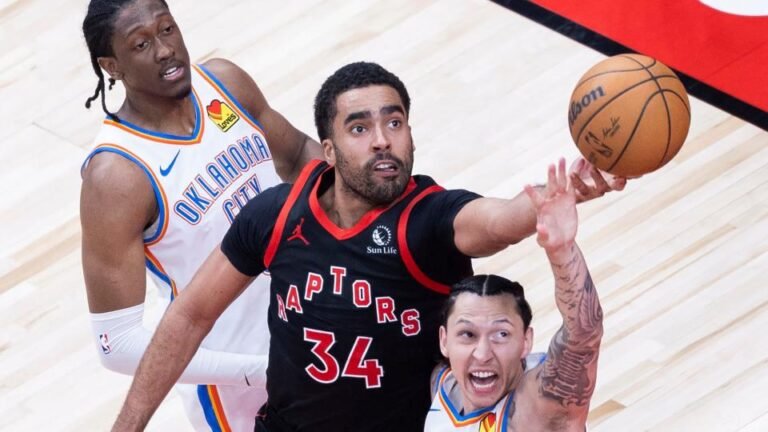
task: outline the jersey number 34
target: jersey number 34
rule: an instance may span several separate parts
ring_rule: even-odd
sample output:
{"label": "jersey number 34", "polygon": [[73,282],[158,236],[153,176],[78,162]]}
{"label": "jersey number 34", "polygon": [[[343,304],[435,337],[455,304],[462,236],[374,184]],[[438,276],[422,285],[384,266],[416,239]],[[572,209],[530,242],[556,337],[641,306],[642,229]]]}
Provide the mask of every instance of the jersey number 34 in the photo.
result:
{"label": "jersey number 34", "polygon": [[[311,350],[322,364],[319,368],[316,364],[311,364],[305,368],[310,377],[321,383],[328,384],[335,382],[339,377],[340,366],[338,360],[328,352],[336,342],[334,333],[304,327],[304,340],[314,344]],[[371,359],[363,360],[372,342],[371,337],[357,336],[341,373],[342,377],[360,378],[365,380],[366,388],[381,388],[381,378],[385,372],[377,359]]]}

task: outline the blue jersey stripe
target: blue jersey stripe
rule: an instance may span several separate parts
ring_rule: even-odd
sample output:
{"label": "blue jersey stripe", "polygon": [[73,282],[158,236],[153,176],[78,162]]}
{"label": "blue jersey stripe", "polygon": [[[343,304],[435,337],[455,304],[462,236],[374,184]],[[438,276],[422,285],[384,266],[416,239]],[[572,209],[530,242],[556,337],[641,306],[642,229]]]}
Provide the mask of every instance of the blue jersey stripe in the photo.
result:
{"label": "blue jersey stripe", "polygon": [[198,385],[197,390],[198,398],[200,402],[206,421],[210,427],[212,432],[221,432],[222,430],[220,426],[213,407],[213,403],[211,400],[208,390],[207,385]]}
{"label": "blue jersey stripe", "polygon": [[[200,105],[194,92],[190,91],[189,97],[191,98],[194,109],[195,116],[194,129],[190,136],[180,136],[146,129],[122,119],[121,118],[119,124],[141,133],[154,137],[170,140],[175,140],[183,142],[186,141],[193,141],[199,138],[199,134],[201,126],[201,114]],[[106,119],[114,121],[111,116],[106,116]]]}

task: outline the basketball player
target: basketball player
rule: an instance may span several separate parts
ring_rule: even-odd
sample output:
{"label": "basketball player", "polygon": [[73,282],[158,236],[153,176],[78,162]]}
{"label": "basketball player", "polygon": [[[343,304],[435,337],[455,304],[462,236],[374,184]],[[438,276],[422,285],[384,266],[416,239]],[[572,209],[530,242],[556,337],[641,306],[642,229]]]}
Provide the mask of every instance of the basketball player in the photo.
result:
{"label": "basketball player", "polygon": [[[321,156],[319,145],[295,128],[269,106],[255,83],[244,71],[226,60],[212,59],[201,65],[192,65],[181,34],[164,0],[92,0],[82,26],[99,84],[88,104],[99,96],[107,116],[82,171],[81,217],[83,233],[83,267],[95,339],[102,363],[111,370],[132,375],[152,335],[142,324],[146,286],[146,266],[159,288],[162,299],[167,303],[185,288],[206,256],[218,245],[233,219],[249,199],[283,180],[291,181],[308,159]],[[268,279],[260,276],[254,288],[227,309],[181,377],[179,389],[189,417],[196,430],[253,430],[254,414],[266,399],[265,375],[269,336],[265,317],[268,300]],[[105,85],[102,69],[108,73],[110,83],[122,81],[127,95],[117,114],[108,112],[104,101]]]}
{"label": "basketball player", "polygon": [[127,399],[115,426],[116,430],[134,430],[143,427],[223,310],[246,289],[252,278],[268,268],[272,277],[269,319],[271,338],[267,384],[269,398],[264,416],[257,419],[257,430],[362,430],[409,431],[422,430],[429,403],[429,377],[439,353],[436,337],[440,323],[440,311],[450,285],[472,274],[470,257],[487,256],[535,232],[536,218],[530,199],[523,194],[509,200],[485,198],[464,190],[445,191],[426,176],[411,176],[414,149],[408,118],[410,99],[400,79],[377,64],[360,62],[344,66],[325,81],[315,100],[315,120],[327,162],[310,161],[293,185],[281,185],[263,192],[246,205],[224,238],[220,249],[215,249],[186,290],[169,308],[138,370]]}
{"label": "basketball player", "polygon": [[563,325],[553,338],[547,355],[530,353],[533,341],[533,329],[529,327],[532,313],[520,285],[494,275],[473,276],[454,286],[444,308],[443,323],[439,332],[440,348],[449,365],[442,364],[435,369],[432,382],[433,402],[426,419],[425,432],[454,431],[584,431],[591,397],[595,387],[597,361],[602,333],[602,313],[596,292],[584,259],[574,240],[577,229],[574,189],[568,183],[562,163],[556,174],[550,166],[550,181],[543,192],[526,187],[537,214],[538,243],[545,251],[554,274],[556,303],[563,317]]}

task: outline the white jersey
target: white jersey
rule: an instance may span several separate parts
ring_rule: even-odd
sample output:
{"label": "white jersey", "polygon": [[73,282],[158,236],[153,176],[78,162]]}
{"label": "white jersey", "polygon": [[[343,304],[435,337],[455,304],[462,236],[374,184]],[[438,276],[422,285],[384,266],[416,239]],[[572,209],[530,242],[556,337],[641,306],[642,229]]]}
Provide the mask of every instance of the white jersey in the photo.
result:
{"label": "white jersey", "polygon": [[[454,432],[458,431],[487,432],[504,432],[508,431],[509,412],[510,406],[513,405],[514,391],[510,392],[493,406],[477,410],[469,413],[463,414],[458,398],[452,396],[459,392],[458,384],[450,368],[446,366],[439,372],[436,382],[435,395],[425,423],[425,432]],[[539,365],[547,356],[543,353],[530,354],[526,359],[526,371]]]}
{"label": "white jersey", "polygon": [[[247,201],[265,189],[280,183],[261,125],[247,113],[220,82],[201,66],[192,66],[192,96],[195,112],[195,127],[191,137],[177,136],[149,131],[124,121],[118,123],[107,118],[96,139],[96,145],[86,162],[94,155],[103,152],[117,153],[137,164],[145,172],[153,187],[159,211],[157,222],[144,233],[146,265],[158,288],[161,298],[169,302],[188,285],[198,268],[221,241],[235,216]],[[263,274],[223,313],[201,345],[211,350],[268,355],[269,335],[266,316],[269,299],[269,277]],[[177,385],[192,423],[197,430],[253,430],[255,414],[266,399],[266,390],[248,387]]]}

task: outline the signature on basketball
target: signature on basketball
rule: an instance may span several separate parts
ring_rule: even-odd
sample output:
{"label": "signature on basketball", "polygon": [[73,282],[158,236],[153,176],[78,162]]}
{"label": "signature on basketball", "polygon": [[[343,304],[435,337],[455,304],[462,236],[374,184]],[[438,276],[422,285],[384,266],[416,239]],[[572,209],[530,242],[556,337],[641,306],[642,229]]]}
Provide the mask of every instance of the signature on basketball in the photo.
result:
{"label": "signature on basketball", "polygon": [[[591,131],[588,131],[585,136],[585,140],[588,145],[601,155],[606,158],[610,158],[614,150],[604,142],[603,139]],[[592,159],[594,158],[590,157],[590,162],[594,163]],[[595,155],[593,152],[591,156]]]}
{"label": "signature on basketball", "polygon": [[604,128],[602,130],[604,139],[607,138],[612,137],[619,131],[620,127],[619,120],[620,122],[620,117],[611,117],[611,123],[610,127]]}

